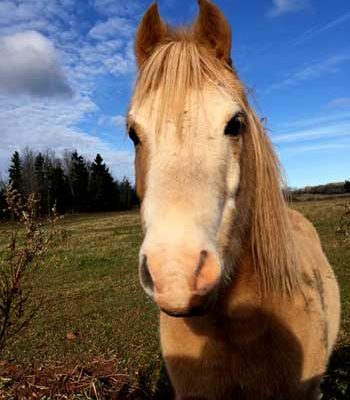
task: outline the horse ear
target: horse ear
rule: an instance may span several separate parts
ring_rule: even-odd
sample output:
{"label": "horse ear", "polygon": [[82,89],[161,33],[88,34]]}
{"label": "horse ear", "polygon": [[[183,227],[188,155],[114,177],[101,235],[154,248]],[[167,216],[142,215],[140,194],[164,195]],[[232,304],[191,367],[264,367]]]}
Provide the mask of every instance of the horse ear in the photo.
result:
{"label": "horse ear", "polygon": [[198,0],[199,6],[199,14],[196,22],[194,26],[194,33],[197,40],[206,47],[215,52],[216,56],[220,59],[231,64],[231,29],[229,24],[222,12],[214,4],[207,0]]}
{"label": "horse ear", "polygon": [[167,27],[161,19],[158,9],[157,3],[155,2],[149,7],[144,16],[140,24],[136,35],[135,52],[137,63],[140,68],[144,62],[150,55],[157,45],[159,45],[166,38],[167,34]]}

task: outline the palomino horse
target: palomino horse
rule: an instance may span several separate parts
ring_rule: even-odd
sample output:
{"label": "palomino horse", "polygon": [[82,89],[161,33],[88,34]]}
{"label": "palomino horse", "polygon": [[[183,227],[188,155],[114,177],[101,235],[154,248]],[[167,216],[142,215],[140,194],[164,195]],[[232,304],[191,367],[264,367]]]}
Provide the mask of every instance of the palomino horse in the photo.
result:
{"label": "palomino horse", "polygon": [[160,332],[163,357],[178,400],[182,399],[318,399],[319,384],[337,336],[340,310],[338,286],[314,228],[303,216],[287,207],[283,197],[278,161],[258,118],[248,104],[244,88],[232,66],[230,57],[231,45],[230,27],[221,12],[209,0],[199,0],[200,13],[193,27],[186,29],[172,29],[161,20],[155,3],[145,14],[137,33],[135,50],[139,71],[128,117],[128,129],[136,150],[136,181],[138,194],[142,204],[141,213],[145,238],[140,251],[140,278],[143,287],[160,308]]}

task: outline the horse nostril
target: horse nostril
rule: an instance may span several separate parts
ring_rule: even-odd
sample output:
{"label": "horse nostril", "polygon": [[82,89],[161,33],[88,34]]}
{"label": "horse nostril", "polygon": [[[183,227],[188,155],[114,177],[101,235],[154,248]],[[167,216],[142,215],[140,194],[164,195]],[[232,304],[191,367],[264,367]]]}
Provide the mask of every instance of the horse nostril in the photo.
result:
{"label": "horse nostril", "polygon": [[141,280],[142,284],[147,292],[151,295],[153,294],[154,288],[154,283],[151,274],[150,274],[147,262],[147,257],[143,255],[143,258],[140,270]]}
{"label": "horse nostril", "polygon": [[196,277],[198,277],[200,274],[203,267],[208,256],[208,252],[206,250],[202,250],[200,254],[200,257],[198,265],[195,272]]}
{"label": "horse nostril", "polygon": [[201,251],[197,267],[195,271],[196,282],[195,285],[195,289],[203,293],[207,292],[213,289],[218,283],[221,276],[221,267],[218,259],[213,254],[205,250]]}

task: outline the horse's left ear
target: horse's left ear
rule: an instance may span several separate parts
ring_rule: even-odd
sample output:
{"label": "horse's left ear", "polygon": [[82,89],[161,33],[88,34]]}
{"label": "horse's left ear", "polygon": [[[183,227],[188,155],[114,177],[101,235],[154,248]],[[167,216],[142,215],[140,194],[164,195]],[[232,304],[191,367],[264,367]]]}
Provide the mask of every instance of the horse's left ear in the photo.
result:
{"label": "horse's left ear", "polygon": [[136,36],[135,49],[135,53],[138,66],[141,67],[144,62],[151,54],[156,47],[167,38],[168,29],[166,25],[162,20],[159,14],[157,3],[155,1],[149,8],[144,15],[140,24],[138,28]]}
{"label": "horse's left ear", "polygon": [[206,47],[215,52],[216,56],[220,59],[228,63],[231,63],[231,29],[229,24],[222,12],[214,4],[207,0],[198,0],[199,6],[199,13],[194,28],[194,33],[198,41]]}

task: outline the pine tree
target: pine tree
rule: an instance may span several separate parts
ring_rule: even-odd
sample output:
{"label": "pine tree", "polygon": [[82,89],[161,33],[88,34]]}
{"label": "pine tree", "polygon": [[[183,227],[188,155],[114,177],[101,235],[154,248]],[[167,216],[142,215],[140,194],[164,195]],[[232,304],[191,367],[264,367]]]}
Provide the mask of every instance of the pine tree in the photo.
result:
{"label": "pine tree", "polygon": [[345,181],[344,187],[345,193],[350,193],[350,181]]}
{"label": "pine tree", "polygon": [[75,151],[72,154],[70,175],[70,183],[72,196],[73,206],[74,210],[80,212],[87,211],[89,204],[89,193],[88,189],[89,183],[89,171],[86,164],[84,158]]}
{"label": "pine tree", "polygon": [[132,201],[132,186],[129,181],[125,176],[120,184],[119,182],[119,209],[122,210],[129,210],[131,209]]}
{"label": "pine tree", "polygon": [[48,193],[48,184],[44,169],[45,164],[45,160],[41,152],[39,152],[35,159],[34,167],[36,180],[36,191],[40,199],[40,208],[42,213],[44,214],[48,212],[48,201],[47,197]]}
{"label": "pine tree", "polygon": [[54,165],[50,165],[48,169],[48,177],[47,175],[48,183],[48,197],[49,201],[48,208],[49,213],[55,206],[58,213],[61,214],[65,213],[66,209],[69,204],[69,187],[67,179],[64,174],[64,172],[60,162],[59,161]]}
{"label": "pine tree", "polygon": [[35,172],[37,181],[38,191],[39,192],[43,185],[45,180],[44,171],[44,158],[42,154],[42,153],[39,152],[36,157],[35,160]]}
{"label": "pine tree", "polygon": [[21,154],[21,170],[22,184],[21,189],[23,198],[28,198],[29,195],[33,193],[37,194],[37,185],[35,171],[35,160],[36,156],[34,152],[30,149],[26,147]]}
{"label": "pine tree", "polygon": [[22,165],[20,157],[18,151],[15,151],[11,158],[11,164],[8,171],[9,173],[9,182],[16,191],[20,194],[22,193]]}
{"label": "pine tree", "polygon": [[[120,182],[114,180],[108,167],[99,153],[93,162],[86,160],[76,151],[72,152],[66,151],[59,160],[53,152],[35,153],[29,149],[25,149],[21,156],[17,151],[12,155],[9,171],[9,180],[23,197],[33,192],[40,196],[42,214],[50,213],[55,204],[60,214],[69,211],[83,212],[90,211],[106,211],[127,210],[138,203],[135,189],[126,177]],[[3,191],[0,186],[0,208],[4,201]],[[0,219],[2,214],[0,209]]]}
{"label": "pine tree", "polygon": [[6,209],[7,209],[6,196],[6,186],[4,182],[0,179],[0,221],[6,218],[7,214]]}
{"label": "pine tree", "polygon": [[109,170],[103,162],[103,160],[100,154],[97,154],[95,159],[91,166],[90,189],[90,198],[92,202],[92,207],[94,211],[109,211],[113,209],[114,197],[114,191],[113,178],[110,173]]}

